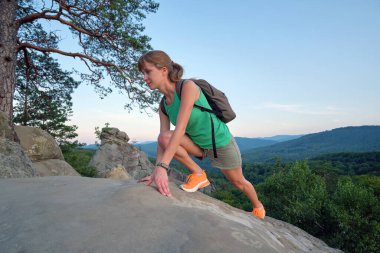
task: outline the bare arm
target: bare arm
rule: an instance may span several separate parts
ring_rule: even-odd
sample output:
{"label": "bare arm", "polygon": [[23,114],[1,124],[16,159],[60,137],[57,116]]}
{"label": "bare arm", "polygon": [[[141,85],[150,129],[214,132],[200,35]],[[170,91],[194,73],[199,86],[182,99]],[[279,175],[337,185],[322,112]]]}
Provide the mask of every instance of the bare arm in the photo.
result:
{"label": "bare arm", "polygon": [[[198,88],[194,82],[189,80],[184,84],[182,92],[180,109],[177,118],[177,123],[175,129],[167,147],[164,152],[158,145],[157,150],[157,162],[162,162],[168,164],[170,164],[179,145],[182,137],[184,136],[186,128],[193,106],[194,102],[198,99],[200,92]],[[160,193],[166,196],[171,196],[169,187],[167,171],[163,167],[156,166],[152,175],[144,178],[139,181],[141,182],[145,182],[146,185],[150,185],[154,181]],[[159,112],[160,118],[160,132],[162,132],[170,130],[170,122],[167,116],[160,110]]]}
{"label": "bare arm", "polygon": [[[161,104],[159,109],[160,127],[160,133],[162,133],[170,130],[170,121],[167,115],[164,114],[161,109]],[[163,150],[162,149],[158,144],[157,146],[157,152],[156,159],[156,163],[161,161],[161,158],[163,154]]]}
{"label": "bare arm", "polygon": [[[155,166],[153,173],[149,176],[143,178],[138,181],[142,182],[147,185],[151,185],[153,181],[154,182],[155,182],[159,192],[163,195],[167,196],[171,196],[169,185],[168,175],[166,169],[159,166]],[[160,126],[160,133],[171,130],[170,129],[170,122],[168,117],[162,112],[161,108],[159,108]],[[163,155],[163,150],[160,146],[159,143],[157,146],[156,163],[160,161]]]}

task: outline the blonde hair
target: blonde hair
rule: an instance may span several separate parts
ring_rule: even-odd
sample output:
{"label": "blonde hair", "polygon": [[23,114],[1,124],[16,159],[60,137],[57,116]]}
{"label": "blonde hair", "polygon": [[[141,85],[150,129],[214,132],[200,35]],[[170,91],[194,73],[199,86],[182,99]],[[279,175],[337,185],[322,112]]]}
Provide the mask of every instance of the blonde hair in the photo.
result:
{"label": "blonde hair", "polygon": [[168,78],[173,82],[178,82],[181,78],[183,74],[184,71],[182,66],[177,63],[173,62],[169,56],[165,52],[158,50],[153,50],[146,53],[140,57],[138,63],[138,67],[139,71],[142,71],[146,62],[153,64],[155,66],[160,69],[164,67],[166,67],[169,71]]}

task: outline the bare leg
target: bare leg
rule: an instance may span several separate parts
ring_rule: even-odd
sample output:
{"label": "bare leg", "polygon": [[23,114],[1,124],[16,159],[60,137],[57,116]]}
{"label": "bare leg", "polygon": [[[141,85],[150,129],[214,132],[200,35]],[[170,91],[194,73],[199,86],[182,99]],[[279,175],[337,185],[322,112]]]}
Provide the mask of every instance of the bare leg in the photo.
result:
{"label": "bare leg", "polygon": [[[174,158],[188,168],[192,173],[196,173],[200,174],[203,170],[191,159],[190,155],[198,156],[202,156],[203,155],[203,151],[195,144],[193,142],[187,135],[184,135],[176,152]],[[158,138],[158,144],[160,148],[164,151],[168,144],[173,133],[173,131],[168,131],[164,133],[161,133],[159,137]]]}
{"label": "bare leg", "polygon": [[249,181],[244,178],[241,167],[229,170],[221,170],[222,172],[231,183],[237,188],[246,194],[246,195],[250,200],[254,208],[258,208],[262,206],[262,204],[258,199],[257,194],[253,186]]}

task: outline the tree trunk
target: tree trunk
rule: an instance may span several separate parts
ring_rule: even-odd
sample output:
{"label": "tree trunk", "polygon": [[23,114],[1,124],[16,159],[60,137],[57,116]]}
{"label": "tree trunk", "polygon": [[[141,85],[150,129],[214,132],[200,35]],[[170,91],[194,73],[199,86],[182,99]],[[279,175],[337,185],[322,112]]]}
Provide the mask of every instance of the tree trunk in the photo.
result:
{"label": "tree trunk", "polygon": [[17,37],[18,25],[16,21],[17,0],[0,0],[0,111],[4,112],[8,116],[10,124],[12,125],[13,115],[13,99],[16,79],[15,75],[16,67],[17,41]]}

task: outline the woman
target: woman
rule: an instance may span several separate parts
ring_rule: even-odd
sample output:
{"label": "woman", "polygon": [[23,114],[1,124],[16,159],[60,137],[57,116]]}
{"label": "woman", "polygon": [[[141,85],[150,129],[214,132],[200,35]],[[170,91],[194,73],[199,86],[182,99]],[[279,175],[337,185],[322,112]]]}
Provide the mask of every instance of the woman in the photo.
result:
{"label": "woman", "polygon": [[[252,214],[262,219],[265,217],[265,210],[258,198],[255,190],[251,183],[243,177],[241,155],[237,145],[226,124],[214,115],[207,112],[203,112],[197,108],[193,108],[194,104],[209,108],[210,107],[201,89],[191,80],[186,80],[183,84],[180,99],[175,88],[176,83],[180,81],[183,73],[183,68],[178,64],[173,62],[165,52],[156,50],[147,52],[139,59],[138,67],[144,76],[144,80],[151,90],[158,89],[164,96],[164,101],[160,105],[159,115],[160,119],[160,133],[158,137],[157,161],[153,174],[140,180],[148,186],[154,181],[160,193],[166,196],[171,196],[167,172],[170,162],[174,158],[186,166],[191,172],[186,183],[180,186],[184,191],[193,192],[210,184],[204,171],[192,160],[191,156],[200,157],[208,157],[211,161],[213,166],[219,168],[229,181],[237,188],[245,193],[252,203],[253,207]],[[213,157],[210,114],[214,123],[215,139],[217,158]],[[175,127],[174,131],[170,131],[170,121]],[[167,113],[163,113],[162,106],[164,106]]]}

